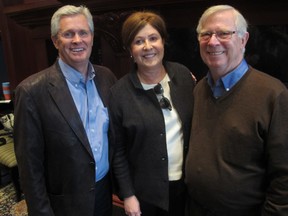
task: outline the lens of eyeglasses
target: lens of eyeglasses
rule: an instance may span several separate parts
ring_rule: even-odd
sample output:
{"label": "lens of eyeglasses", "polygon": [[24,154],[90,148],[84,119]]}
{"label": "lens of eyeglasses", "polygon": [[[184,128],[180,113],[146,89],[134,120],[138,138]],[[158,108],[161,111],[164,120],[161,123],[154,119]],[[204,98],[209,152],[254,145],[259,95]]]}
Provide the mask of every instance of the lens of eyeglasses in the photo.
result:
{"label": "lens of eyeglasses", "polygon": [[163,94],[164,91],[162,86],[159,82],[154,88],[153,91],[154,89],[155,94],[159,95]]}
{"label": "lens of eyeglasses", "polygon": [[160,103],[160,107],[163,109],[169,109],[171,112],[172,108],[171,104],[169,100],[169,99],[163,96],[162,97],[159,102]]}

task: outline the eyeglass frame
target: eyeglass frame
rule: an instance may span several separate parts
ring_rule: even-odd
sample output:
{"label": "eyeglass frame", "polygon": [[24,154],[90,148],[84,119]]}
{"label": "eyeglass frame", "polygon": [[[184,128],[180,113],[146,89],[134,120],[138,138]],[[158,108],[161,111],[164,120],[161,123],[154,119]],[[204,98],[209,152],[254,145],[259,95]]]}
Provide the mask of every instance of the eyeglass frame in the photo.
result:
{"label": "eyeglass frame", "polygon": [[[237,33],[236,29],[235,31],[222,31],[208,32],[210,31],[199,33],[198,36],[198,40],[202,42],[207,42],[211,39],[214,34],[215,36],[216,37],[218,41],[222,42],[229,41],[232,37],[233,34]],[[220,37],[224,37],[223,36],[227,38],[222,38]],[[203,37],[207,37],[206,39]]]}
{"label": "eyeglass frame", "polygon": [[161,98],[159,101],[158,99],[161,109],[170,109],[168,110],[172,111],[172,106],[170,100],[166,97],[164,95],[164,90],[161,84],[162,83],[158,83],[158,84],[154,86],[153,90],[155,94],[161,96]]}

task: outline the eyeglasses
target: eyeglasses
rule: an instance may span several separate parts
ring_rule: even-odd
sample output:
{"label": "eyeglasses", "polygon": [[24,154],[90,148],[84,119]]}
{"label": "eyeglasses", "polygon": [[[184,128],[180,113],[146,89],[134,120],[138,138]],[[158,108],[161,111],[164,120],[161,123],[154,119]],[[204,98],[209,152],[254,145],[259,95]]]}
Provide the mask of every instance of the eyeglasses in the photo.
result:
{"label": "eyeglasses", "polygon": [[233,37],[231,36],[237,32],[235,31],[218,31],[216,32],[207,32],[199,33],[199,40],[203,42],[206,42],[210,40],[213,35],[215,35],[215,36],[219,41],[224,42],[229,40]]}
{"label": "eyeglasses", "polygon": [[155,94],[158,95],[162,96],[161,97],[161,99],[159,101],[160,107],[163,109],[169,109],[171,112],[172,108],[171,104],[170,102],[168,98],[167,98],[163,95],[164,91],[164,90],[161,84],[159,82],[153,89]]}

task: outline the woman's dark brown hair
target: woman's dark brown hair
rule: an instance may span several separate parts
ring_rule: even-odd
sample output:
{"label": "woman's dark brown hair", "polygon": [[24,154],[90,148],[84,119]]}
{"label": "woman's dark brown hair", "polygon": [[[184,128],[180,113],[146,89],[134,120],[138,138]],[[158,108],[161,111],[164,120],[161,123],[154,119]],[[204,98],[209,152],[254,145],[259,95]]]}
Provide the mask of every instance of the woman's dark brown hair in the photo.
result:
{"label": "woman's dark brown hair", "polygon": [[153,12],[149,11],[142,11],[140,12],[135,12],[130,15],[125,21],[122,27],[122,39],[124,47],[129,50],[134,39],[138,32],[148,24],[149,24],[158,31],[164,42],[167,37],[167,34],[166,25],[162,17],[159,15]]}

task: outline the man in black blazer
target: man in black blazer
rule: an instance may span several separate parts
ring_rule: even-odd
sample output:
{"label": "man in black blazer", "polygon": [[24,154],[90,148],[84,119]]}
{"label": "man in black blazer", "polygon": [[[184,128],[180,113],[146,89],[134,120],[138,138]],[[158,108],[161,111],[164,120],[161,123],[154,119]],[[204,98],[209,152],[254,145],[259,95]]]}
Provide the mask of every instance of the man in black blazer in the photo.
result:
{"label": "man in black blazer", "polygon": [[111,187],[109,175],[108,137],[109,133],[108,129],[109,121],[107,108],[109,89],[115,82],[116,78],[108,68],[91,64],[89,60],[93,44],[94,26],[91,14],[87,8],[83,6],[77,7],[69,5],[62,7],[55,12],[51,20],[51,37],[59,55],[55,64],[48,68],[27,78],[18,85],[15,92],[15,149],[19,170],[21,183],[28,208],[29,216],[50,216],[54,215],[69,216],[106,216],[111,215],[112,203]]}

